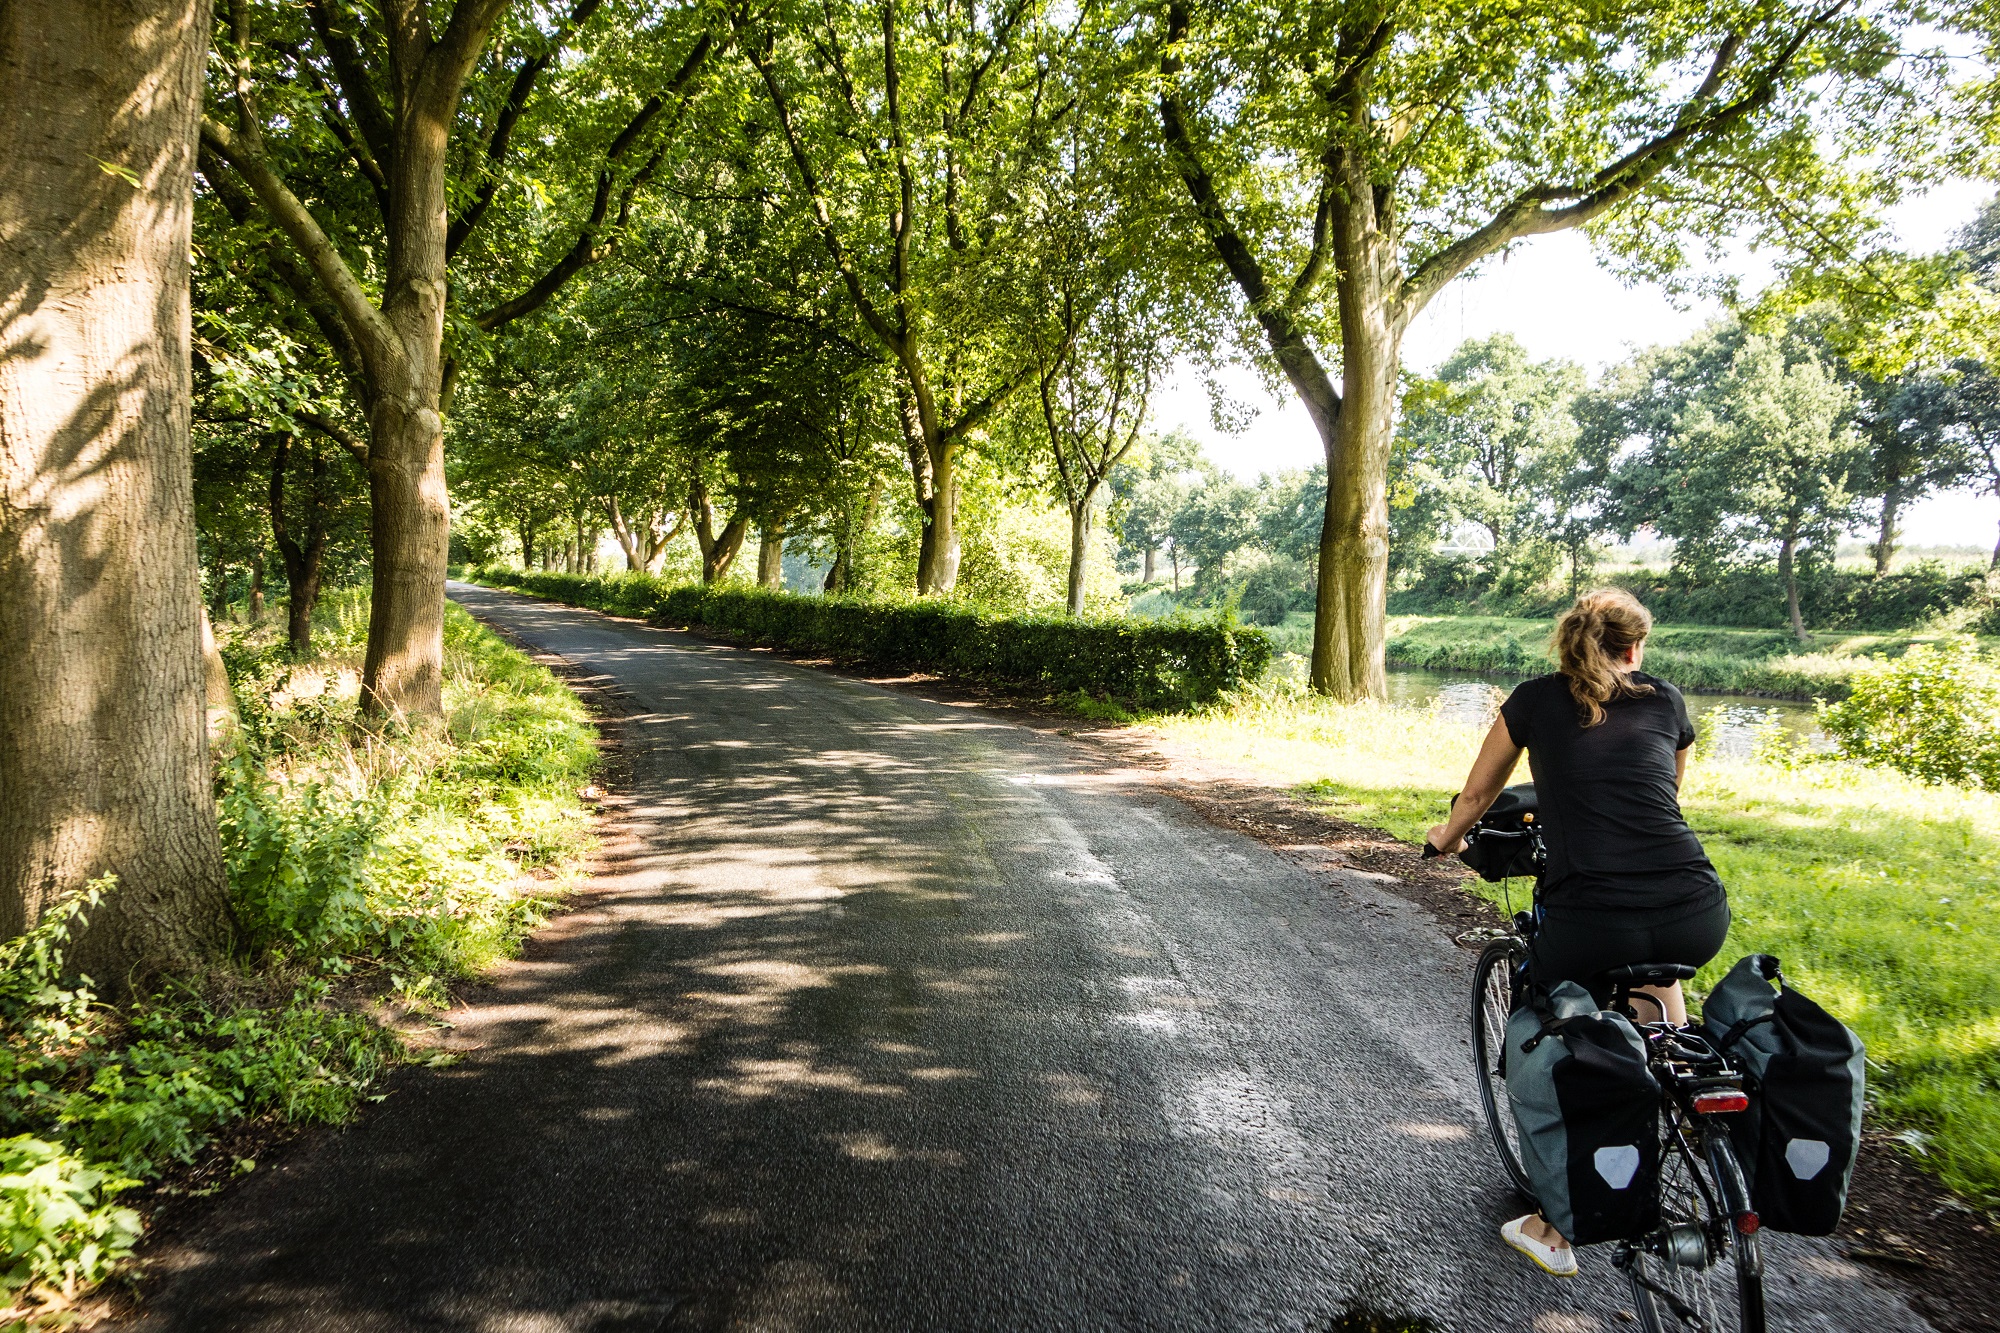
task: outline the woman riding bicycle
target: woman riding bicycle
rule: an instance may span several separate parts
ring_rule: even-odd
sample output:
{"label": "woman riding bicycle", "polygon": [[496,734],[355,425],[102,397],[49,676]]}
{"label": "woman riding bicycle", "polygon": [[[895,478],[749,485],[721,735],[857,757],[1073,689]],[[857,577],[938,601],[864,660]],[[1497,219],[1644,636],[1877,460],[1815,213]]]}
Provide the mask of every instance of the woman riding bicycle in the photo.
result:
{"label": "woman riding bicycle", "polygon": [[[1443,854],[1464,850],[1466,834],[1505,788],[1524,748],[1529,756],[1547,859],[1536,889],[1540,922],[1530,953],[1531,972],[1538,987],[1570,979],[1591,988],[1603,1004],[1610,990],[1600,979],[1610,969],[1637,963],[1705,964],[1721,950],[1731,920],[1723,885],[1679,808],[1678,793],[1695,732],[1678,689],[1639,670],[1652,617],[1634,597],[1620,590],[1598,590],[1580,596],[1555,629],[1560,671],[1521,683],[1504,702],[1446,822],[1430,828],[1428,842]],[[1578,1271],[1570,1243],[1536,1213],[1503,1225],[1503,1238],[1547,1271],[1563,1277]],[[1670,1022],[1687,1021],[1678,984],[1644,990]]]}

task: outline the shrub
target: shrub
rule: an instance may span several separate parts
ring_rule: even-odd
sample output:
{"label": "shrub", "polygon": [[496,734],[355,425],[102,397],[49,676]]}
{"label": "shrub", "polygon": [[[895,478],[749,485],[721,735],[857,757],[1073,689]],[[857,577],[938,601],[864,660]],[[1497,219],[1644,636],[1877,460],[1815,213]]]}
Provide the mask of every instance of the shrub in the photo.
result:
{"label": "shrub", "polygon": [[130,1255],[142,1227],[135,1211],[109,1202],[117,1193],[137,1183],[92,1166],[55,1144],[25,1134],[0,1140],[0,1265],[0,1293],[10,1294],[29,1284],[46,1284],[67,1296],[102,1279],[114,1263]]}
{"label": "shrub", "polygon": [[2000,792],[2000,666],[1981,654],[1972,639],[1960,637],[1937,647],[1916,645],[1898,659],[1867,665],[1852,674],[1848,699],[1820,710],[1821,726],[1849,757],[1896,770],[1926,783],[1974,786]]}
{"label": "shrub", "polygon": [[473,573],[481,581],[619,614],[643,616],[663,624],[700,627],[734,637],[879,665],[1067,693],[1075,691],[1130,700],[1149,706],[1181,706],[1204,702],[1259,677],[1269,664],[1270,642],[1257,630],[1217,619],[1070,618],[1065,616],[1004,616],[948,602],[887,603],[801,596],[751,589],[664,585],[640,575],[587,576],[489,567]]}

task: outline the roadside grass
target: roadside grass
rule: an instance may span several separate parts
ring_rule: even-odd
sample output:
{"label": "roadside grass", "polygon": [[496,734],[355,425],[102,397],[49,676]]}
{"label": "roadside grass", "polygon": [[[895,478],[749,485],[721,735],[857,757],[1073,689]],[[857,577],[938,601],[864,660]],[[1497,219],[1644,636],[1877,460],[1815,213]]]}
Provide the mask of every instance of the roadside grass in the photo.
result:
{"label": "roadside grass", "polygon": [[444,726],[361,728],[354,721],[367,598],[349,593],[327,597],[318,629],[322,650],[311,662],[291,663],[271,627],[221,627],[242,723],[217,756],[217,791],[237,948],[203,976],[176,978],[117,1007],[99,1001],[88,979],[69,978],[62,961],[70,933],[114,882],[103,881],[47,914],[34,931],[0,945],[0,1324],[62,1327],[79,1299],[130,1254],[144,1223],[119,1197],[143,1184],[154,1196],[213,1192],[221,1181],[256,1170],[255,1161],[210,1162],[219,1133],[244,1121],[342,1123],[372,1098],[371,1083],[390,1066],[422,1057],[399,1034],[448,1002],[448,987],[505,957],[554,907],[587,846],[587,816],[577,792],[596,762],[594,731],[580,703],[557,679],[447,605]]}
{"label": "roadside grass", "polygon": [[[1647,668],[1691,690],[1836,700],[1846,695],[1848,676],[1868,659],[1899,655],[1916,643],[1937,643],[1951,636],[1942,631],[1901,631],[1892,633],[1818,632],[1803,646],[1788,632],[1660,623],[1648,639]],[[1530,676],[1553,669],[1548,647],[1553,619],[1468,615],[1400,615],[1387,618],[1386,656],[1393,664],[1435,670],[1474,671]],[[1281,625],[1267,629],[1275,654],[1311,652],[1312,613],[1292,612]]]}
{"label": "roadside grass", "polygon": [[[1791,979],[1861,1033],[1870,1050],[1873,1112],[1897,1126],[1916,1159],[1956,1192],[1984,1206],[2000,1205],[2000,794],[1925,786],[1884,770],[1831,761],[1732,761],[1696,753],[1684,793],[1683,806],[1728,886],[1735,918],[1726,948],[1693,985],[1703,992],[1742,954],[1767,951],[1781,958]],[[1153,716],[1146,724],[1168,741],[1197,756],[1243,765],[1340,817],[1416,842],[1444,813],[1469,766],[1484,729],[1441,719],[1434,712],[1372,704],[1343,705],[1273,688],[1198,713]],[[1473,880],[1471,891],[1522,908],[1531,890],[1525,880],[1500,886]]]}

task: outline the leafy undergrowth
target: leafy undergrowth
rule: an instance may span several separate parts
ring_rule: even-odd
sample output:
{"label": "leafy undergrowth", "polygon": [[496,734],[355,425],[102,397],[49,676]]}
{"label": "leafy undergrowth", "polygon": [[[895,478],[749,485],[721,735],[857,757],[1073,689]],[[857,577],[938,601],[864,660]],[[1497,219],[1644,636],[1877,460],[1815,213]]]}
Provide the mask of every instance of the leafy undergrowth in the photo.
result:
{"label": "leafy undergrowth", "polygon": [[[354,721],[365,598],[329,597],[316,659],[293,664],[268,629],[224,630],[242,726],[217,757],[217,794],[236,936],[234,956],[199,977],[180,978],[117,1008],[97,1001],[88,979],[65,979],[66,942],[112,883],[106,879],[49,912],[32,932],[0,946],[0,1302],[0,1318],[59,1325],[74,1301],[132,1252],[143,1222],[119,1197],[141,1185],[172,1194],[225,1128],[250,1120],[339,1123],[355,1114],[381,1071],[416,1056],[385,1020],[407,1020],[445,1005],[449,986],[510,954],[555,905],[588,840],[580,792],[595,762],[594,732],[579,701],[550,674],[447,605],[444,726],[362,729]],[[236,1175],[256,1169],[249,1159],[233,1162]]]}
{"label": "leafy undergrowth", "polygon": [[[1793,979],[1861,1033],[1871,1052],[1874,1113],[1897,1125],[1918,1161],[1961,1195],[1989,1207],[2000,1203],[2000,794],[1925,785],[1894,772],[1776,750],[1768,760],[1734,761],[1699,754],[1692,761],[1682,804],[1729,888],[1735,919],[1726,949],[1694,984],[1705,991],[1738,956],[1755,951],[1779,955]],[[1441,818],[1471,764],[1483,730],[1419,710],[1369,704],[1345,705],[1273,689],[1200,713],[1150,719],[1157,733],[1198,756],[1242,764],[1350,821],[1379,827],[1413,843]],[[1532,886],[1473,883],[1477,891],[1522,908]]]}

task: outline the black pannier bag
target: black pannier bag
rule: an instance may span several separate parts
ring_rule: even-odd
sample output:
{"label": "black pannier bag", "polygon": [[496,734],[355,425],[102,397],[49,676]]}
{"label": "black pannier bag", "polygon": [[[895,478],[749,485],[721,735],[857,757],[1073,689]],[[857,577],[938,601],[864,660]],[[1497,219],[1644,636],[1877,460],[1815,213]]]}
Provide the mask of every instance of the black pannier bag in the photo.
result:
{"label": "black pannier bag", "polygon": [[1583,986],[1565,980],[1514,1013],[1506,1026],[1506,1087],[1519,1133],[1522,1158],[1543,1218],[1574,1245],[1640,1237],[1659,1227],[1658,1193],[1661,1089],[1647,1064],[1644,1042],[1625,1015],[1601,1010]]}
{"label": "black pannier bag", "polygon": [[1842,1215],[1858,1150],[1865,1092],[1865,1051],[1860,1038],[1816,1003],[1785,984],[1776,957],[1752,954],[1737,962],[1704,1004],[1703,1032],[1715,1047],[1745,1071],[1751,1109],[1732,1118],[1731,1137],[1750,1184],[1752,1205],[1764,1226],[1778,1231],[1815,1236],[1831,1235]]}
{"label": "black pannier bag", "polygon": [[1536,794],[1533,784],[1519,784],[1505,788],[1468,836],[1460,859],[1489,883],[1516,877],[1539,877],[1543,858],[1534,826],[1539,816]]}

